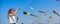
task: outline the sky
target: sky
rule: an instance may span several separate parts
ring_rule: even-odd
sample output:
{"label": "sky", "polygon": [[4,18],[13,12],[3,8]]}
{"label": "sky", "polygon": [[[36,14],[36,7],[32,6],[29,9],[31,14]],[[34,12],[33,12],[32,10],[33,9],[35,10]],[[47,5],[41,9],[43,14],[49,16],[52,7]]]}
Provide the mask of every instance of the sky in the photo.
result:
{"label": "sky", "polygon": [[[60,1],[56,1],[56,0],[0,0],[0,24],[9,24],[9,21],[7,17],[8,16],[8,12],[10,8],[14,8],[16,10],[17,8],[20,8],[20,10],[17,12],[16,16],[18,16],[19,17],[19,21],[18,24],[24,23],[24,24],[31,24],[32,23],[32,24],[39,24],[39,23],[42,23],[42,24],[59,24],[60,23],[60,17],[53,13],[52,13],[52,10],[57,10],[57,11],[60,14]],[[39,16],[40,18],[37,19],[37,18],[33,17],[33,16],[28,16],[28,15],[25,15],[23,14],[24,11],[30,12],[30,13]],[[46,11],[46,14],[45,15],[44,14],[39,13],[39,10],[43,10]],[[52,19],[49,18],[49,16],[52,16],[53,18]],[[31,7],[33,8],[33,10],[30,8]],[[47,15],[45,16],[45,15]],[[48,22],[47,22],[48,21]]]}

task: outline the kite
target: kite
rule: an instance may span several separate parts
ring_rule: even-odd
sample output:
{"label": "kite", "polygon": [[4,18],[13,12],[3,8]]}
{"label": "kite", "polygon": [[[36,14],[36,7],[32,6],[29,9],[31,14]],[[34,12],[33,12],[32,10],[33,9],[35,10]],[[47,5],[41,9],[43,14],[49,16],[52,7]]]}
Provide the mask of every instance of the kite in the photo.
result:
{"label": "kite", "polygon": [[47,22],[49,22],[48,19]]}
{"label": "kite", "polygon": [[48,17],[51,19],[52,19],[52,16]]}
{"label": "kite", "polygon": [[39,18],[39,16],[31,14],[32,13],[27,12],[23,12],[23,14],[33,16]]}
{"label": "kite", "polygon": [[46,12],[45,11],[39,10],[39,13],[44,14],[46,17]]}
{"label": "kite", "polygon": [[60,0],[56,0],[59,1],[60,1]]}
{"label": "kite", "polygon": [[51,23],[48,19],[47,22]]}
{"label": "kite", "polygon": [[23,24],[25,23],[20,23]]}
{"label": "kite", "polygon": [[23,14],[28,15],[30,15],[30,13],[25,11],[24,13],[23,11]]}
{"label": "kite", "polygon": [[59,15],[56,10],[53,10],[53,13],[58,15],[59,17]]}
{"label": "kite", "polygon": [[47,13],[45,11],[39,10],[40,13]]}
{"label": "kite", "polygon": [[31,10],[35,10],[31,7],[30,8]]}

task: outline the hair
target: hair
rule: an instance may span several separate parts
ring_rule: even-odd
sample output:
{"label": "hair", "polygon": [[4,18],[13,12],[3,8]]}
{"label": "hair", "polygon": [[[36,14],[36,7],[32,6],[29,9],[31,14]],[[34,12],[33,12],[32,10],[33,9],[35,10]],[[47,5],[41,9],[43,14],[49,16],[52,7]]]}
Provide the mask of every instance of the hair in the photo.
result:
{"label": "hair", "polygon": [[[9,17],[9,13],[13,13],[11,12],[13,8],[11,8],[10,10],[9,8],[8,15]],[[14,9],[13,11],[15,11]]]}
{"label": "hair", "polygon": [[[12,9],[9,9],[8,14],[12,12],[10,11],[14,8],[10,8]],[[14,9],[13,11],[15,11]]]}

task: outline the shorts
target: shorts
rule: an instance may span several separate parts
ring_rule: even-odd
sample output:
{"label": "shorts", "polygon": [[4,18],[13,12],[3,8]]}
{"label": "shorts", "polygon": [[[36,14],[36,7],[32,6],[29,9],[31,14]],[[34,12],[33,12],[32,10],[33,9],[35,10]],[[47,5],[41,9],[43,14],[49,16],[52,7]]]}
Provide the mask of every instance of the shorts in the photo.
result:
{"label": "shorts", "polygon": [[9,23],[12,24],[17,24],[15,23]]}

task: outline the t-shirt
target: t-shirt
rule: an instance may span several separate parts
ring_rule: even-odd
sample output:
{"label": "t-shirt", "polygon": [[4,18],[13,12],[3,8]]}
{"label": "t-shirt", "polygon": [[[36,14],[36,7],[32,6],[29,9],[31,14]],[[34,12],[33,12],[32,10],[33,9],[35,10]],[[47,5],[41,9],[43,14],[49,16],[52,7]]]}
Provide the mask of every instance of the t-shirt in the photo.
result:
{"label": "t-shirt", "polygon": [[15,16],[11,16],[13,17],[9,17],[10,23],[16,23],[16,19]]}

